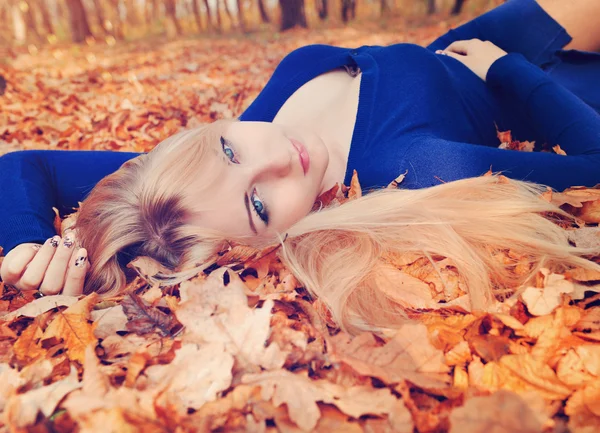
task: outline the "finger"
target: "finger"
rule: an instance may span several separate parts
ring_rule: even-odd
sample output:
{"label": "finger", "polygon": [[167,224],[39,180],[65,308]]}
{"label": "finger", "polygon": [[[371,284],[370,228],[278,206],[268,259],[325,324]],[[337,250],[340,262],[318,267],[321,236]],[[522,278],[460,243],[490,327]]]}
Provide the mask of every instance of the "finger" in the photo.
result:
{"label": "finger", "polygon": [[54,236],[53,238],[49,238],[41,247],[35,256],[27,266],[25,271],[21,277],[18,283],[19,288],[26,290],[33,290],[39,287],[43,279],[47,269],[52,259],[59,244],[60,238],[59,236]]}
{"label": "finger", "polygon": [[452,57],[458,60],[463,63],[465,63],[465,56],[460,54],[457,54],[453,52],[444,51],[443,55],[445,55],[449,57]]}
{"label": "finger", "polygon": [[13,285],[17,284],[23,273],[28,263],[34,258],[38,250],[33,247],[32,243],[30,248],[20,248],[18,251],[14,251],[10,258],[5,258],[2,264],[2,279],[5,283]]}
{"label": "finger", "polygon": [[444,51],[444,52],[448,53],[450,52],[463,55],[467,55],[469,50],[469,49],[472,45],[471,41],[466,41],[462,40],[464,41],[456,41],[449,45]]}
{"label": "finger", "polygon": [[63,291],[63,294],[73,296],[82,295],[86,275],[89,268],[89,262],[87,258],[87,252],[84,248],[80,248],[73,256],[70,263]]}
{"label": "finger", "polygon": [[51,295],[59,293],[64,285],[67,268],[73,252],[75,243],[74,235],[70,233],[63,238],[61,243],[58,247],[48,267],[40,288],[40,291],[45,295]]}

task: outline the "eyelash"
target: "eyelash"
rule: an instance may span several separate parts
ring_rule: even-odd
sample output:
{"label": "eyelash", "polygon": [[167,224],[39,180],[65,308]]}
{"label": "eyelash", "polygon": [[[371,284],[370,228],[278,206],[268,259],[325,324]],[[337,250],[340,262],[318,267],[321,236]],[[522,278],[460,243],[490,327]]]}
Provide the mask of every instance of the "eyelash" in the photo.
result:
{"label": "eyelash", "polygon": [[[260,199],[257,194],[256,188],[254,188],[252,193],[250,197],[251,206],[255,214],[268,226],[269,216],[268,209],[266,203]],[[223,137],[220,137],[220,141],[223,152],[230,162],[235,164],[239,164],[239,162],[235,156],[235,152],[231,146],[230,147],[230,142]],[[254,202],[259,202],[262,206],[262,211],[260,212],[257,208]],[[226,149],[230,150],[232,154],[230,157],[227,153]]]}

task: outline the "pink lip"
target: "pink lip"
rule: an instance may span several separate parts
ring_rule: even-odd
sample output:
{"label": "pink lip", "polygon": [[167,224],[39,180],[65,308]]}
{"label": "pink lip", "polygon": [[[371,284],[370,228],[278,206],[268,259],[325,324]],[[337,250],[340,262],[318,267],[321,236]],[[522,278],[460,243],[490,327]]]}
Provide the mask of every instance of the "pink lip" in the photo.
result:
{"label": "pink lip", "polygon": [[304,145],[300,142],[292,138],[290,138],[291,143],[297,151],[299,155],[300,162],[302,166],[305,176],[310,166],[310,158],[309,154]]}

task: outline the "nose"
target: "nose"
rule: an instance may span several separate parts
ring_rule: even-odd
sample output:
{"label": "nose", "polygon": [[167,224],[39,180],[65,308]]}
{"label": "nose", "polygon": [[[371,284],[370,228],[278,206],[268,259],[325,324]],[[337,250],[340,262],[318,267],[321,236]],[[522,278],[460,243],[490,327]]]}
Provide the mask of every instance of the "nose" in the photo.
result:
{"label": "nose", "polygon": [[292,166],[292,155],[290,151],[285,151],[282,149],[278,151],[270,153],[253,164],[253,177],[257,180],[265,180],[271,178],[279,178],[287,176],[291,172]]}

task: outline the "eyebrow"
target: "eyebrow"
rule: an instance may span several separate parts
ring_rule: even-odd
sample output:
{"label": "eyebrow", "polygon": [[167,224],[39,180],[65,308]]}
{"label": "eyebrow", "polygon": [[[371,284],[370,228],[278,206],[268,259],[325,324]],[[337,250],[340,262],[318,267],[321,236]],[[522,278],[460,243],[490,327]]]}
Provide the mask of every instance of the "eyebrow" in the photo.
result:
{"label": "eyebrow", "polygon": [[250,227],[254,234],[257,234],[257,231],[251,216],[249,205],[249,201],[248,196],[246,192],[244,192],[244,203],[247,211],[248,219]]}

